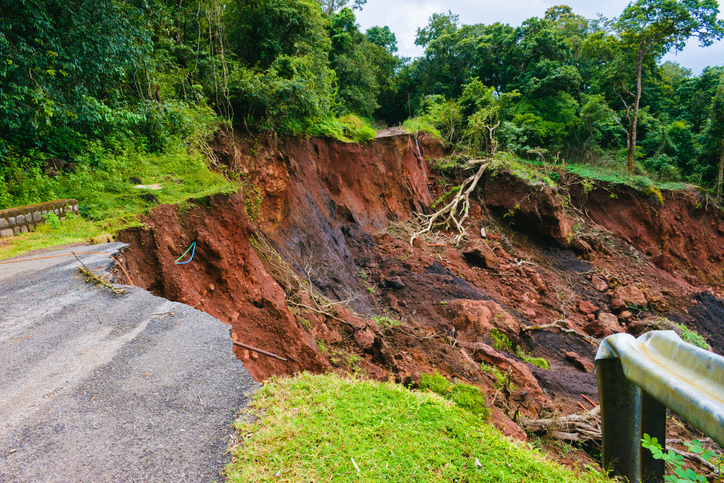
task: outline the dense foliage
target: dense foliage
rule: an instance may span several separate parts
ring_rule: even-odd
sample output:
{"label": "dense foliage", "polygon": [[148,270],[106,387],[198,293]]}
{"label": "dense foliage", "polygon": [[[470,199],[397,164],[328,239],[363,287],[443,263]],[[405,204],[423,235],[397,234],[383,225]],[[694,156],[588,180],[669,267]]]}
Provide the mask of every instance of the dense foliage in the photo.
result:
{"label": "dense foliage", "polygon": [[[43,201],[42,189],[32,196],[21,192],[21,187],[80,169],[98,170],[115,155],[162,153],[195,139],[197,143],[221,123],[235,123],[249,129],[270,129],[279,133],[331,135],[351,140],[370,139],[369,121],[432,128],[453,144],[470,151],[488,152],[503,150],[523,158],[561,158],[578,163],[625,162],[629,172],[645,171],[665,180],[685,180],[714,187],[724,167],[724,67],[709,67],[698,77],[673,62],[660,63],[662,56],[696,38],[704,46],[724,36],[716,0],[639,0],[630,4],[617,19],[585,19],[566,6],[556,6],[516,27],[499,23],[464,25],[453,12],[434,14],[417,33],[416,43],[426,49],[423,57],[413,60],[398,57],[395,35],[386,26],[360,31],[353,10],[363,8],[366,0],[0,0],[0,178],[0,208],[13,203]],[[63,159],[61,168],[47,159]]]}
{"label": "dense foliage", "polygon": [[[704,46],[724,36],[724,22],[717,20],[718,6],[712,1],[640,0],[629,5],[617,20],[585,19],[564,5],[549,9],[543,18],[529,18],[520,27],[498,24],[461,25],[456,14],[433,14],[427,26],[417,31],[417,43],[426,47],[425,55],[400,71],[398,98],[411,98],[414,110],[431,121],[445,136],[462,142],[476,126],[494,129],[498,147],[522,156],[560,156],[571,161],[591,163],[606,157],[623,160],[630,154],[628,172],[645,169],[666,180],[687,179],[700,184],[714,181],[722,150],[716,95],[724,81],[724,68],[710,67],[698,77],[674,63],[657,64],[665,53],[682,47],[693,36]],[[482,122],[479,101],[487,95],[476,83],[490,88],[488,104],[501,104],[495,121]],[[382,113],[389,122],[402,122],[408,113],[396,108]],[[471,97],[472,89],[481,94]]]}

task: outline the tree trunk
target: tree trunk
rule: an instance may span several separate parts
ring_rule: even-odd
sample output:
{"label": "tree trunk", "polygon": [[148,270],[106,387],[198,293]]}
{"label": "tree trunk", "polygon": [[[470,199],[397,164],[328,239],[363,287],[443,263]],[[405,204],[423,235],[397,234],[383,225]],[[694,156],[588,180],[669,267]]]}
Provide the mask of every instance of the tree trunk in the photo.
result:
{"label": "tree trunk", "polygon": [[630,128],[629,136],[630,140],[627,153],[626,168],[628,174],[633,174],[634,166],[634,161],[637,138],[637,128],[638,116],[642,87],[642,66],[645,55],[645,52],[641,44],[637,53],[635,69],[636,81],[636,87],[635,100],[633,108],[633,117]]}
{"label": "tree trunk", "polygon": [[717,198],[721,198],[722,185],[724,180],[724,142],[723,144],[719,164],[718,180],[717,185]]}

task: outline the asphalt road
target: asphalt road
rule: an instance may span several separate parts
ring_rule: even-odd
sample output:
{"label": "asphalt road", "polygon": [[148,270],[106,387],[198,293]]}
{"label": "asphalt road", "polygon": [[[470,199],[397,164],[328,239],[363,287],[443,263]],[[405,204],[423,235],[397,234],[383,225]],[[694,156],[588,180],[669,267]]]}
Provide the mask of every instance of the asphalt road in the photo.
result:
{"label": "asphalt road", "polygon": [[[79,263],[73,256],[0,265],[0,482],[201,482],[222,481],[219,473],[230,457],[224,454],[231,440],[234,410],[246,406],[247,398],[257,386],[232,351],[229,326],[196,309],[153,296],[144,290],[124,286],[130,293],[120,296],[103,287],[87,283],[77,270]],[[94,271],[104,271],[114,262],[103,255],[81,255],[81,259]],[[114,243],[69,249],[47,255],[94,250],[114,254],[124,245]]]}

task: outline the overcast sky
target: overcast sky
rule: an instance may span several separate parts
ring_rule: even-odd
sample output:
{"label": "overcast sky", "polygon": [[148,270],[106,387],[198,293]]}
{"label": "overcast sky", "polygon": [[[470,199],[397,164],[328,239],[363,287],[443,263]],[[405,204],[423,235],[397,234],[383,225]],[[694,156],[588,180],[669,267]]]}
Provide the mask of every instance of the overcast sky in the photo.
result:
{"label": "overcast sky", "polygon": [[[374,25],[387,26],[396,34],[400,56],[417,57],[425,54],[422,49],[414,45],[416,29],[425,26],[431,14],[451,11],[460,16],[460,22],[466,24],[482,23],[487,24],[498,22],[519,26],[523,20],[532,17],[542,17],[547,9],[555,5],[565,4],[571,6],[574,13],[590,18],[595,18],[599,13],[608,18],[618,16],[629,2],[628,0],[561,0],[557,1],[535,0],[368,0],[362,11],[356,11],[357,20],[363,31]],[[669,54],[663,59],[676,61],[697,75],[707,66],[724,65],[724,42],[720,41],[707,48],[699,48],[697,39],[691,39],[685,49],[677,54]],[[720,12],[720,18],[724,18],[724,12]]]}

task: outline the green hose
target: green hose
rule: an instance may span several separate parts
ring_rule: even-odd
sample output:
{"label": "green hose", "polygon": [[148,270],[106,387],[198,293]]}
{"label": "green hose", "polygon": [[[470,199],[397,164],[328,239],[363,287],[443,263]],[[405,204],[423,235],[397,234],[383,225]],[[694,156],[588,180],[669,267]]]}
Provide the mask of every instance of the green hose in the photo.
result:
{"label": "green hose", "polygon": [[[185,264],[189,263],[193,258],[195,251],[196,241],[194,241],[190,247],[178,258],[175,260],[175,264]],[[190,250],[195,249],[192,253],[191,258],[186,262],[181,262],[179,263],[179,260],[183,259]]]}

